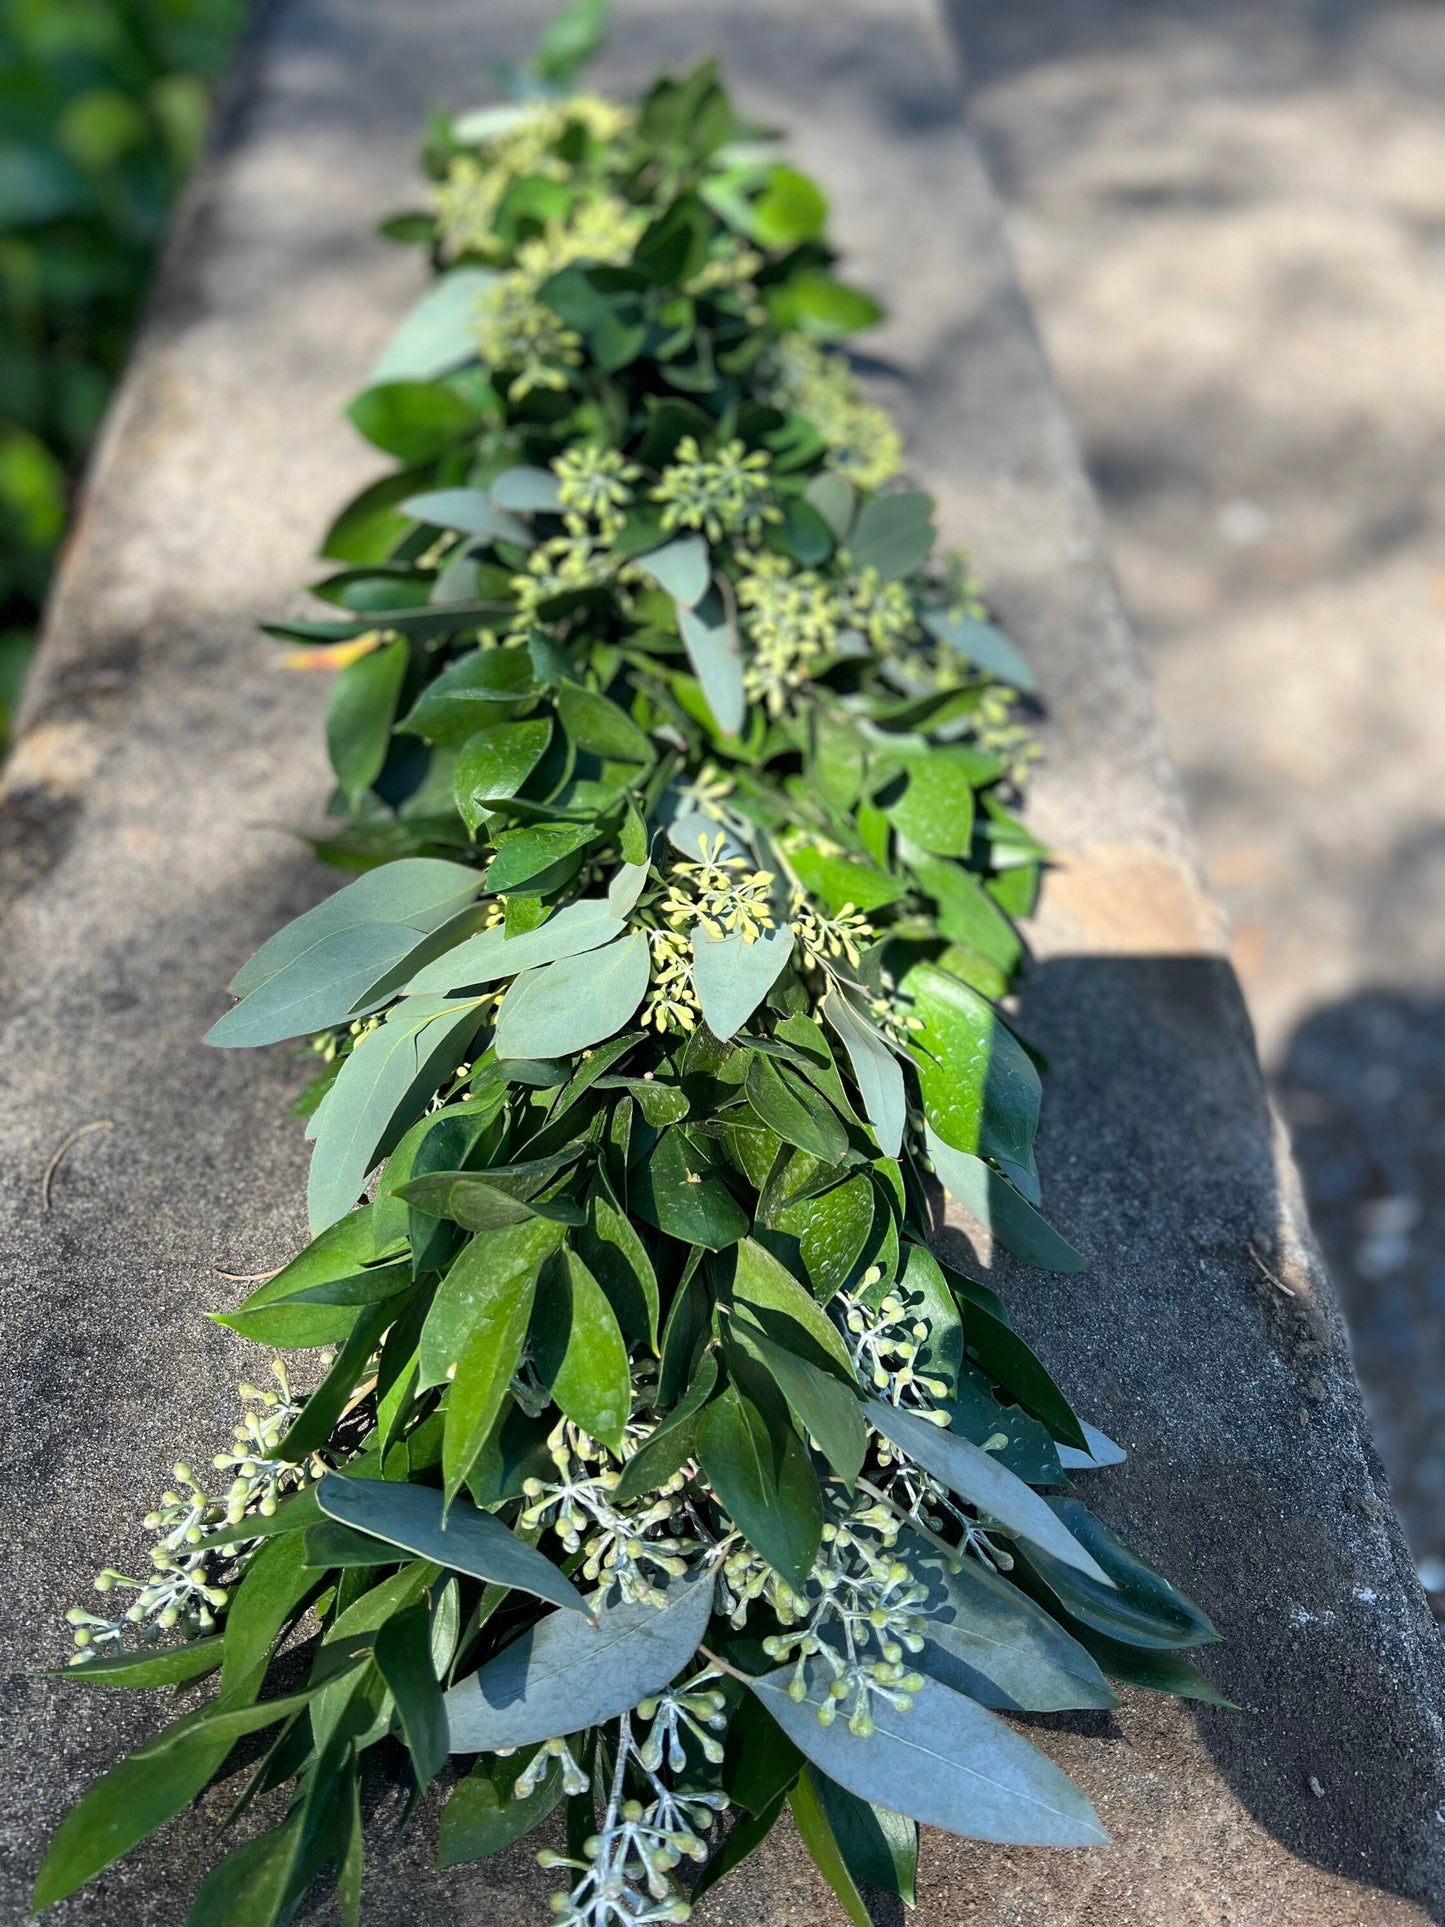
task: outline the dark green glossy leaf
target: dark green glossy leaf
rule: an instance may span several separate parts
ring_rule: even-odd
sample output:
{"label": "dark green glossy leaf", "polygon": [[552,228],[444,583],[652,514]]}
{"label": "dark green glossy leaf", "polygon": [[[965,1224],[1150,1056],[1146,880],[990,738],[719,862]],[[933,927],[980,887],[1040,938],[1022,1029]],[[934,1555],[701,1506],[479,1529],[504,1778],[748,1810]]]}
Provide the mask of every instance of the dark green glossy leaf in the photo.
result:
{"label": "dark green glossy leaf", "polygon": [[453,777],[453,791],[460,814],[469,829],[474,831],[491,815],[487,804],[515,796],[546,750],[552,732],[550,722],[543,718],[519,723],[505,723],[478,730],[460,749]]}
{"label": "dark green glossy leaf", "polygon": [[775,1438],[758,1408],[732,1386],[706,1407],[697,1425],[697,1450],[705,1475],[728,1514],[750,1543],[799,1595],[804,1591],[820,1546],[823,1517],[818,1484],[805,1449],[789,1427]]}
{"label": "dark green glossy leaf", "polygon": [[548,1269],[532,1322],[532,1344],[539,1374],[561,1411],[585,1432],[620,1454],[623,1432],[631,1411],[631,1370],[626,1346],[613,1309],[601,1288],[577,1252],[564,1247],[559,1262]]}
{"label": "dark green glossy leaf", "polygon": [[844,1911],[856,1927],[872,1927],[872,1917],[860,1893],[833,1831],[827,1814],[819,1799],[812,1769],[808,1768],[796,1781],[788,1798],[800,1836],[810,1856],[824,1876]]}
{"label": "dark green glossy leaf", "polygon": [[333,683],[327,711],[327,748],[338,781],[353,803],[378,779],[386,759],[402,684],[409,660],[409,646],[401,639],[375,648],[342,669]]}
{"label": "dark green glossy leaf", "polygon": [[614,1495],[619,1505],[657,1489],[693,1453],[697,1416],[711,1397],[719,1378],[715,1353],[704,1352],[690,1383],[676,1405],[656,1426],[624,1466]]}
{"label": "dark green glossy leaf", "polygon": [[808,1782],[827,1819],[836,1844],[854,1880],[899,1896],[910,1909],[914,1905],[918,1855],[918,1831],[916,1822],[893,1810],[858,1798],[811,1765],[807,1770]]}
{"label": "dark green glossy leaf", "polygon": [[936,1134],[958,1151],[971,1152],[997,1161],[1016,1185],[1036,1185],[1033,1144],[1042,1099],[1038,1072],[1010,1030],[977,993],[929,961],[915,964],[903,978],[901,988],[922,1028],[910,1036],[910,1051],[917,1065],[925,1112]]}
{"label": "dark green glossy leaf", "polygon": [[731,1327],[733,1337],[766,1369],[777,1386],[787,1408],[851,1491],[867,1453],[868,1433],[856,1394],[839,1383],[838,1379],[781,1345],[774,1343],[748,1317],[736,1316]]}
{"label": "dark green glossy leaf", "polygon": [[562,1241],[564,1229],[548,1220],[534,1219],[467,1242],[438,1289],[422,1333],[419,1362],[421,1389],[446,1382],[475,1332],[485,1328],[490,1346],[500,1346],[520,1315],[524,1334],[526,1321],[516,1301],[525,1292],[530,1309],[530,1289],[541,1266]]}
{"label": "dark green glossy leaf", "polygon": [[557,704],[562,725],[577,747],[602,758],[648,765],[653,761],[653,748],[648,738],[623,710],[603,696],[570,683],[564,683],[558,693]]}
{"label": "dark green glossy leaf", "polygon": [[924,1132],[929,1157],[942,1186],[1009,1250],[1026,1262],[1046,1269],[1071,1272],[1083,1269],[1086,1261],[1050,1225],[1002,1174],[971,1153],[957,1151],[928,1126]]}
{"label": "dark green glossy leaf", "polygon": [[754,1053],[748,1069],[746,1087],[749,1102],[757,1116],[783,1139],[830,1165],[845,1157],[849,1147],[846,1128],[829,1103],[797,1074],[760,1053]]}
{"label": "dark green glossy leaf", "polygon": [[683,1126],[665,1129],[647,1158],[631,1171],[631,1208],[647,1222],[687,1244],[722,1251],[747,1233],[749,1219],[721,1178],[703,1140],[690,1137]]}
{"label": "dark green glossy leaf", "polygon": [[848,1388],[854,1385],[854,1373],[847,1347],[836,1325],[812,1295],[769,1250],[750,1237],[738,1244],[731,1277],[731,1293],[774,1342],[837,1377]]}
{"label": "dark green glossy leaf", "polygon": [[90,1684],[142,1688],[183,1684],[212,1672],[221,1664],[223,1641],[221,1635],[189,1641],[171,1648],[130,1651],[89,1658],[83,1662],[54,1671],[51,1676]]}
{"label": "dark green glossy leaf", "polygon": [[408,463],[421,463],[439,454],[476,423],[476,410],[445,386],[430,381],[392,380],[368,388],[352,402],[345,412],[359,432],[374,445]]}
{"label": "dark green glossy leaf", "polygon": [[437,1867],[441,1870],[482,1859],[502,1850],[526,1836],[555,1810],[563,1794],[561,1760],[551,1759],[535,1791],[520,1799],[513,1793],[518,1778],[532,1764],[536,1750],[534,1746],[505,1757],[489,1756],[456,1784],[443,1809],[440,1820]]}
{"label": "dark green glossy leaf", "polygon": [[433,1668],[429,1612],[422,1606],[391,1617],[378,1631],[373,1649],[376,1664],[395,1701],[417,1785],[424,1786],[445,1766],[449,1753],[449,1734],[441,1689]]}
{"label": "dark green glossy leaf", "polygon": [[[1082,1624],[1126,1645],[1165,1649],[1189,1648],[1219,1641],[1220,1635],[1200,1609],[1074,1499],[1050,1499],[1046,1503],[1075,1543],[1087,1549],[1094,1571],[1079,1570],[1034,1544],[1029,1547],[1022,1582],[1037,1592],[1042,1581],[1044,1603],[1055,1600]],[[1101,1570],[1111,1584],[1100,1583]]]}
{"label": "dark green glossy leaf", "polygon": [[572,1243],[606,1295],[620,1324],[628,1332],[657,1350],[660,1307],[658,1282],[648,1251],[633,1225],[600,1186],[595,1186],[589,1198],[587,1220]]}

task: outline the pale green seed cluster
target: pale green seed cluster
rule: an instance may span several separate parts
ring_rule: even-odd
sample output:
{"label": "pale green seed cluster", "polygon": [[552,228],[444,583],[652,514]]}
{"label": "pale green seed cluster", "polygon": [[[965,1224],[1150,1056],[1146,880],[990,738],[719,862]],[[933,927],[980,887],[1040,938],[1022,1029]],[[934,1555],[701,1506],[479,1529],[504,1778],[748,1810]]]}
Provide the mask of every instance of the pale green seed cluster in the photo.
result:
{"label": "pale green seed cluster", "polygon": [[[514,125],[488,140],[483,155],[469,152],[453,157],[445,180],[434,189],[433,206],[444,251],[451,256],[469,252],[495,260],[501,250],[495,226],[500,205],[516,182],[529,177],[565,183],[574,178],[575,165],[553,150],[572,127],[579,126],[601,147],[616,141],[635,123],[635,111],[593,95],[580,95],[560,100],[531,102]],[[578,197],[583,206],[591,196]]]}
{"label": "pale green seed cluster", "polygon": [[478,298],[478,355],[483,364],[496,371],[513,371],[507,386],[508,399],[516,402],[536,390],[559,390],[567,388],[570,370],[582,365],[582,340],[555,311],[538,297],[531,276],[510,272],[499,276]]}
{"label": "pale green seed cluster", "polygon": [[538,545],[529,555],[525,572],[512,578],[511,585],[516,601],[511,630],[514,636],[523,636],[537,621],[541,606],[555,596],[606,583],[616,570],[616,557],[602,541],[585,532],[562,534]]}
{"label": "pale green seed cluster", "polygon": [[[678,1889],[673,1874],[685,1859],[698,1864],[709,1855],[706,1835],[729,1801],[720,1792],[670,1787],[658,1774],[663,1746],[654,1744],[655,1732],[639,1747],[632,1732],[632,1714],[620,1719],[611,1793],[599,1832],[586,1840],[580,1857],[545,1850],[536,1857],[544,1869],[565,1868],[578,1875],[570,1890],[552,1895],[550,1909],[561,1927],[657,1927],[690,1919],[691,1906]],[[675,1692],[641,1704],[635,1717],[667,1721],[667,1749],[682,1760],[674,1771],[684,1771],[688,1762],[677,1730],[680,1720],[719,1753],[718,1743],[702,1728],[720,1722],[722,1696],[700,1690],[711,1674],[707,1670]],[[630,1774],[646,1780],[649,1799],[623,1798]]]}
{"label": "pale green seed cluster", "polygon": [[530,1476],[522,1485],[527,1504],[519,1522],[525,1531],[549,1525],[568,1554],[583,1553],[582,1576],[588,1581],[614,1584],[624,1599],[661,1606],[666,1598],[662,1585],[687,1573],[689,1557],[702,1547],[682,1529],[680,1498],[687,1482],[680,1473],[643,1499],[621,1508],[612,1500],[621,1475],[609,1450],[564,1418],[548,1435],[548,1449],[558,1475],[552,1481]]}
{"label": "pale green seed cluster", "polygon": [[789,700],[808,680],[813,666],[830,651],[838,631],[835,601],[830,588],[815,571],[797,569],[784,557],[764,552],[745,557],[746,571],[739,580],[737,594],[743,625],[751,647],[744,678],[746,693],[775,716],[784,712]]}
{"label": "pale green seed cluster", "polygon": [[703,531],[714,544],[728,537],[742,537],[755,544],[761,540],[765,524],[781,522],[782,513],[772,498],[770,476],[771,459],[765,450],[747,451],[742,440],[734,439],[721,446],[713,459],[704,458],[696,438],[685,434],[676,446],[673,462],[664,467],[650,498],[663,505],[662,526],[667,531],[683,528]]}
{"label": "pale green seed cluster", "polygon": [[902,469],[903,445],[900,433],[885,410],[868,403],[845,355],[828,351],[804,337],[794,336],[782,343],[777,356],[780,398],[814,424],[827,449],[826,466],[844,475],[860,489],[874,491],[896,478]]}
{"label": "pale green seed cluster", "polygon": [[644,1027],[651,1027],[661,1034],[688,1034],[695,1029],[702,1016],[701,1005],[693,982],[691,953],[687,938],[678,930],[648,929],[651,970],[648,995],[639,1020]]}
{"label": "pale green seed cluster", "polygon": [[746,858],[725,856],[726,838],[721,832],[710,842],[704,837],[699,839],[699,862],[681,859],[672,865],[671,880],[661,912],[668,924],[679,931],[698,923],[713,939],[737,934],[750,945],[776,924],[770,896],[775,880],[771,872],[749,870]]}
{"label": "pale green seed cluster", "polygon": [[604,539],[614,539],[625,519],[625,511],[634,500],[634,484],[642,478],[642,470],[615,449],[586,445],[564,451],[551,464],[558,481],[566,528],[576,537],[586,534],[593,523]]}
{"label": "pale green seed cluster", "polygon": [[832,916],[826,915],[813,904],[800,889],[792,894],[790,917],[795,937],[807,957],[830,968],[844,961],[855,969],[861,964],[862,949],[873,942],[877,931],[853,903],[846,903]]}
{"label": "pale green seed cluster", "polygon": [[764,1653],[778,1662],[796,1661],[789,1694],[800,1702],[806,1699],[820,1669],[831,1675],[818,1717],[827,1726],[850,1701],[848,1727],[858,1738],[874,1731],[872,1703],[879,1696],[898,1711],[907,1711],[926,1681],[904,1664],[904,1653],[920,1652],[924,1643],[917,1609],[928,1593],[894,1552],[901,1522],[886,1504],[860,1497],[846,1512],[824,1524],[820,1550],[803,1599],[748,1548],[735,1551],[722,1565],[723,1586],[732,1599],[731,1622],[740,1627],[753,1600],[763,1598],[787,1630],[763,1639]]}
{"label": "pale green seed cluster", "polygon": [[[919,1370],[919,1360],[926,1350],[931,1327],[916,1305],[907,1304],[899,1288],[888,1291],[875,1306],[844,1291],[834,1301],[844,1315],[845,1336],[857,1376],[892,1405],[916,1408],[948,1395],[946,1382]],[[929,1410],[918,1413],[946,1425],[946,1415]]]}
{"label": "pale green seed cluster", "polygon": [[145,1529],[162,1535],[150,1553],[152,1573],[142,1580],[108,1567],[97,1576],[94,1589],[106,1595],[120,1588],[135,1595],[122,1614],[109,1618],[75,1606],[67,1614],[78,1650],[71,1664],[82,1665],[101,1652],[125,1650],[125,1634],[138,1630],[146,1644],[177,1628],[190,1638],[214,1631],[217,1613],[227,1603],[229,1570],[245,1560],[252,1541],[212,1549],[201,1542],[222,1523],[237,1524],[250,1516],[272,1517],[283,1494],[306,1481],[309,1467],[269,1457],[300,1412],[281,1361],[272,1363],[280,1391],[267,1391],[242,1383],[240,1397],[259,1405],[260,1411],[245,1409],[234,1433],[235,1446],[213,1458],[215,1468],[232,1475],[224,1497],[209,1496],[189,1464],[177,1463],[172,1470],[178,1487],[163,1494],[159,1506],[144,1518]]}
{"label": "pale green seed cluster", "polygon": [[839,554],[845,578],[834,594],[838,626],[864,634],[875,650],[886,656],[905,645],[919,634],[911,595],[902,581],[884,581],[871,565],[856,570],[846,554]]}

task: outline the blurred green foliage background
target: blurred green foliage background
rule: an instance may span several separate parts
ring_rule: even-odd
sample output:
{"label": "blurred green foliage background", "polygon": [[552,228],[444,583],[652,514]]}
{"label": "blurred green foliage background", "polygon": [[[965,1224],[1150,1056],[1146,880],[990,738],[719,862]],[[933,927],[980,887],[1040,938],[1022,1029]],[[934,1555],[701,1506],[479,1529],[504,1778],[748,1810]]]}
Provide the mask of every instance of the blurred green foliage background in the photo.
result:
{"label": "blurred green foliage background", "polygon": [[36,623],[79,474],[124,359],[171,200],[196,159],[204,137],[212,91],[246,11],[247,0],[0,0],[0,532],[0,750],[4,744],[33,645]]}

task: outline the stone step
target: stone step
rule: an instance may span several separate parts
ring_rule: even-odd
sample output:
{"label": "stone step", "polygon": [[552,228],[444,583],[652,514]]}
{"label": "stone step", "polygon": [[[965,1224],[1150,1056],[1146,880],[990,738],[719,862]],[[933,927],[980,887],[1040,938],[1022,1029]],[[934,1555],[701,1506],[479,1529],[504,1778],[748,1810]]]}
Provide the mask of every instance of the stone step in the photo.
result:
{"label": "stone step", "polygon": [[[1193,1927],[1355,1927],[1437,1919],[1445,1872],[1442,1659],[1366,1433],[1343,1331],[1264,1092],[1217,912],[1205,896],[1135,649],[1102,556],[1094,510],[968,134],[942,18],[897,0],[623,0],[600,83],[624,86],[716,46],[747,109],[794,131],[800,160],[828,185],[852,275],[887,295],[894,317],[869,346],[949,536],[969,542],[1005,621],[1036,664],[1049,710],[1030,820],[1056,851],[1022,1021],[1051,1056],[1042,1162],[1052,1215],[1091,1260],[1075,1279],[989,1269],[1083,1411],[1130,1448],[1129,1464],[1090,1480],[1086,1497],[1211,1613],[1229,1639],[1205,1663],[1238,1712],[1126,1694],[1119,1714],[1032,1722],[1099,1807],[1115,1844],[1069,1855],[926,1840],[918,1919],[932,1927]],[[244,55],[212,156],[180,212],[148,323],[94,467],[0,804],[0,1297],[11,1382],[3,1456],[11,1560],[0,1637],[15,1666],[65,1661],[63,1614],[106,1559],[125,1564],[177,1451],[205,1462],[233,1421],[234,1387],[255,1356],[201,1317],[302,1239],[303,1144],[280,1117],[299,1079],[288,1052],[212,1054],[199,1045],[239,961],[333,882],[276,826],[310,819],[323,793],[322,679],[285,674],[253,623],[294,600],[329,514],[374,468],[338,413],[422,281],[415,257],[373,238],[374,221],[416,198],[412,153],[427,104],[483,99],[489,62],[525,52],[538,10],[522,1],[273,0]],[[17,1922],[46,1836],[73,1796],[157,1721],[147,1699],[21,1678],[7,1689],[10,1764],[0,1909]],[[422,1825],[372,1869],[367,1922],[536,1923],[552,1884],[524,1849],[435,1878]],[[182,1919],[227,1803],[214,1795],[62,1910],[67,1923],[152,1927]],[[698,1910],[718,1927],[823,1921],[834,1905],[784,1828],[761,1856]],[[72,1131],[103,1124],[73,1144],[45,1196],[47,1164]]]}

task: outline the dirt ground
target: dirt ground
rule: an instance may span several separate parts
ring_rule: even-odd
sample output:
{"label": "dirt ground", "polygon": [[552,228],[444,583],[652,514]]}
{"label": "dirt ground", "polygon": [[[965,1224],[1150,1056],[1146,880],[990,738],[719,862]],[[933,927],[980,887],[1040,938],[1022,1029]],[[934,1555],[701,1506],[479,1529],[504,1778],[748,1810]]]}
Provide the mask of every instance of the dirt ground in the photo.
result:
{"label": "dirt ground", "polygon": [[1445,1614],[1445,106],[1445,5],[1337,0],[1175,6],[1132,0],[954,0],[976,116],[1029,292],[1104,507],[1110,551],[1143,640],[1214,888],[1233,918],[1236,957],[1272,1083],[1293,1132],[1319,1234],[1345,1302],[1380,1444],[1426,1585]]}

